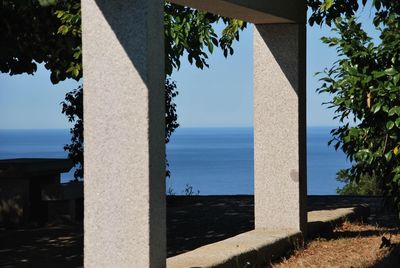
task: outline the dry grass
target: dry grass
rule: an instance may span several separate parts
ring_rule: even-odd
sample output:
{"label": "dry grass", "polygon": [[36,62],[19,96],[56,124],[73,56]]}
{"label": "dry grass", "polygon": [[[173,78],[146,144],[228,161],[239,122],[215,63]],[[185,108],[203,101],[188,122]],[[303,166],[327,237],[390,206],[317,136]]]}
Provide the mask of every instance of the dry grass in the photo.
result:
{"label": "dry grass", "polygon": [[[310,241],[305,249],[297,251],[290,257],[274,265],[273,268],[302,267],[394,267],[400,267],[400,236],[398,228],[386,228],[362,224],[349,223],[345,222],[341,227],[335,229],[334,237],[330,239],[319,239]],[[380,249],[382,242],[382,236],[388,238],[392,244],[390,247],[384,247]]]}

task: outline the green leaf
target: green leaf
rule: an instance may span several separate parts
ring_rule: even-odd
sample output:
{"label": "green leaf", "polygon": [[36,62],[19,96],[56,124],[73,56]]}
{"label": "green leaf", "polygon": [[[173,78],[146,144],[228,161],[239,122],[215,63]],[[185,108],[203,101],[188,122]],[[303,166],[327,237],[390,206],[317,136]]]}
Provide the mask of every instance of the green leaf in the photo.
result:
{"label": "green leaf", "polygon": [[388,105],[384,105],[382,108],[383,111],[387,113],[388,113],[389,109]]}
{"label": "green leaf", "polygon": [[[335,19],[336,24],[340,24],[342,22],[342,18],[340,16]],[[332,4],[328,7],[330,8],[332,6],[333,2],[332,0]]]}
{"label": "green leaf", "polygon": [[73,73],[74,78],[75,77],[78,77],[79,73],[79,69],[77,68],[75,68],[72,73]]}
{"label": "green leaf", "polygon": [[372,108],[372,111],[374,114],[378,112],[379,112],[380,108],[381,110],[382,104],[383,103],[379,103],[375,104]]}
{"label": "green leaf", "polygon": [[383,72],[387,75],[396,75],[394,74],[399,73],[393,68],[388,68],[390,69],[387,69]]}
{"label": "green leaf", "polygon": [[346,99],[335,97],[333,101],[335,105],[339,105],[343,103],[345,100]]}
{"label": "green leaf", "polygon": [[352,136],[358,136],[359,132],[359,129],[355,128],[351,128],[349,131],[349,135]]}
{"label": "green leaf", "polygon": [[374,71],[372,72],[374,79],[376,79],[382,77],[386,75],[385,72],[381,71]]}
{"label": "green leaf", "polygon": [[392,121],[388,121],[386,124],[387,129],[390,130],[394,127],[395,123]]}
{"label": "green leaf", "polygon": [[332,7],[334,1],[332,0],[325,0],[325,2],[321,4],[320,9],[321,7],[321,9],[326,11]]}
{"label": "green leaf", "polygon": [[44,7],[55,5],[56,5],[58,1],[56,0],[38,0],[39,4]]}
{"label": "green leaf", "polygon": [[388,113],[389,116],[394,116],[392,115],[396,114],[400,116],[400,106],[396,106],[392,108],[391,108]]}
{"label": "green leaf", "polygon": [[396,85],[397,85],[400,79],[400,74],[398,74],[394,76],[393,79],[393,84]]}
{"label": "green leaf", "polygon": [[213,52],[214,47],[212,42],[208,42],[208,49],[210,53],[214,53]]}
{"label": "green leaf", "polygon": [[373,0],[373,2],[375,6],[376,10],[380,10],[381,6],[381,0]]}
{"label": "green leaf", "polygon": [[[394,173],[400,173],[400,166],[398,166],[394,168],[392,172]],[[400,174],[399,174],[399,175],[400,175]]]}
{"label": "green leaf", "polygon": [[385,154],[385,159],[388,161],[390,161],[392,157],[392,151],[391,150],[389,151]]}

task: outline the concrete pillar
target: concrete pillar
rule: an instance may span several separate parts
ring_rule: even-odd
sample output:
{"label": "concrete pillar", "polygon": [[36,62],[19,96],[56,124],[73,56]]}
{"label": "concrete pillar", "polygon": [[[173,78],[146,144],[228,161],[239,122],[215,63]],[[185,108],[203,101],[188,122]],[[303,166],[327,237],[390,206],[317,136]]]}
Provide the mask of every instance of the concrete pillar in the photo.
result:
{"label": "concrete pillar", "polygon": [[165,161],[164,128],[164,55],[163,32],[163,0],[84,0],[82,4],[83,39],[84,100],[85,144],[85,176],[84,263],[85,267],[165,267],[166,254]]}
{"label": "concrete pillar", "polygon": [[305,60],[306,39],[305,24],[263,24],[254,26],[254,136],[255,178],[255,228],[292,229],[306,231],[306,111]]}

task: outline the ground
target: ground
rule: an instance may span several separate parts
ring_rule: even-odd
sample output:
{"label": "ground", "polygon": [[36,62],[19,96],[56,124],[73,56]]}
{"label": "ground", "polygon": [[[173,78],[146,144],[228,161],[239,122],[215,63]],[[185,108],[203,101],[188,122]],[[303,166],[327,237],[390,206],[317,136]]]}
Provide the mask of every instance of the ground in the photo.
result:
{"label": "ground", "polygon": [[29,226],[12,230],[0,229],[0,267],[4,268],[19,267],[58,267],[56,268],[82,267],[83,263],[83,230],[81,224],[68,224],[57,223],[39,227]]}
{"label": "ground", "polygon": [[[308,210],[317,211],[323,209],[335,209],[339,207],[347,207],[367,202],[371,208],[372,217],[365,224],[354,224],[346,223],[342,226],[335,229],[331,237],[323,239],[314,239],[308,243],[306,249],[297,251],[293,256],[275,265],[277,267],[400,267],[399,255],[400,233],[397,222],[393,222],[393,217],[385,218],[386,214],[378,215],[381,202],[379,198],[340,197],[336,196],[308,197]],[[179,254],[206,244],[219,241],[254,228],[254,205],[252,196],[177,197],[168,197],[167,219],[168,256]],[[64,224],[56,223],[43,226],[32,226],[16,229],[0,229],[0,267],[83,267],[83,231],[82,224]],[[379,249],[383,235],[391,240],[395,247]]]}
{"label": "ground", "polygon": [[[335,228],[334,232],[332,237],[327,239],[318,238],[309,242],[305,249],[296,251],[293,255],[274,265],[273,268],[307,267],[307,268],[316,267],[395,267],[400,267],[400,239],[399,228],[389,227],[382,227],[374,225],[362,223],[353,223],[345,222],[342,226]],[[389,243],[382,245],[382,237],[390,239]]]}

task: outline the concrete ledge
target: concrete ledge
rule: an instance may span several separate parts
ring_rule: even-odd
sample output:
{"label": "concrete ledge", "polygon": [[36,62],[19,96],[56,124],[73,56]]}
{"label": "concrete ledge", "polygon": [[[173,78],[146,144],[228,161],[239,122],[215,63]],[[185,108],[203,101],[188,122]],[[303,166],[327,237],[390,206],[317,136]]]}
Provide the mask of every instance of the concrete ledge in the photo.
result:
{"label": "concrete ledge", "polygon": [[299,231],[289,230],[278,230],[257,229],[244,233],[222,241],[204,246],[192,251],[173,257],[167,259],[167,268],[198,267],[255,267],[267,265],[273,260],[286,254],[295,248],[299,247],[303,243],[302,235]]}
{"label": "concrete ledge", "polygon": [[333,232],[334,228],[340,225],[347,220],[351,221],[358,220],[365,220],[369,216],[370,212],[370,207],[367,205],[359,205],[354,207],[332,209],[328,210],[320,210],[312,211],[308,212],[308,223],[307,227],[308,233],[308,237],[312,238],[315,237],[326,237],[330,236]]}
{"label": "concrete ledge", "polygon": [[[167,268],[208,267],[264,267],[272,261],[285,255],[295,248],[302,246],[303,241],[301,232],[293,230],[282,230],[256,229],[221,241],[203,246],[191,251],[167,259]],[[347,220],[362,220],[367,218],[370,213],[370,209],[368,205],[364,204],[351,207],[314,210],[308,212],[308,235],[310,238],[315,237],[329,237],[332,233],[334,228]],[[199,198],[193,198],[198,201]]]}

